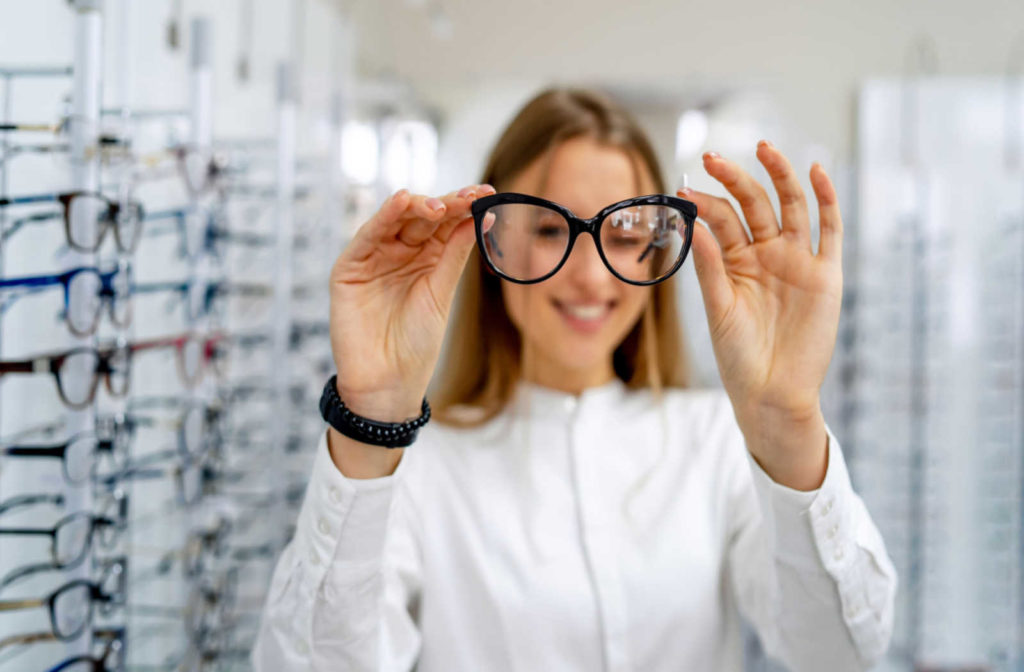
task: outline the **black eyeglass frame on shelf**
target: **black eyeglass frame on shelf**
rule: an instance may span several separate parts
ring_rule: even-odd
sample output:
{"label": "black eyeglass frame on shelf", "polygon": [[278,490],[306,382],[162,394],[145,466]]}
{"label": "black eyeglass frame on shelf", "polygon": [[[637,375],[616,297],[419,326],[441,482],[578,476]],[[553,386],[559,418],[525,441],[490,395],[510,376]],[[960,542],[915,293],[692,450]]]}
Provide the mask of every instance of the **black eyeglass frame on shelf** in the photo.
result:
{"label": "black eyeglass frame on shelf", "polygon": [[[470,207],[474,219],[477,243],[483,259],[490,272],[506,280],[519,284],[536,284],[553,276],[562,268],[572,252],[576,239],[582,233],[588,233],[592,236],[600,257],[610,272],[618,279],[629,284],[643,286],[657,284],[670,278],[684,262],[690,249],[697,212],[697,204],[681,198],[659,194],[647,195],[623,200],[605,207],[592,218],[584,219],[577,216],[568,208],[552,201],[532,195],[510,192],[500,192],[474,200]],[[553,270],[537,279],[525,280],[512,277],[498,269],[488,255],[483,228],[483,219],[488,209],[505,204],[524,204],[546,208],[559,214],[567,221],[569,228],[569,238],[564,255]],[[645,205],[659,205],[674,208],[682,214],[685,224],[685,235],[682,251],[672,268],[657,279],[646,281],[639,281],[627,279],[614,269],[606,256],[600,240],[600,232],[602,224],[608,215],[618,210]]]}

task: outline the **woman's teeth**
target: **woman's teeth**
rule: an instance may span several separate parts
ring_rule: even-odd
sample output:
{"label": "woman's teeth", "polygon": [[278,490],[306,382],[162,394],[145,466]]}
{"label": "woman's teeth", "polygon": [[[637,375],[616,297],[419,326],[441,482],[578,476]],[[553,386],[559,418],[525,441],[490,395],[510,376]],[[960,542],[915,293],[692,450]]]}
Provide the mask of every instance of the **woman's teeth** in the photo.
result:
{"label": "woman's teeth", "polygon": [[560,309],[569,315],[578,319],[591,321],[600,319],[606,315],[612,305],[608,303],[600,303],[602,304],[579,305],[557,304]]}

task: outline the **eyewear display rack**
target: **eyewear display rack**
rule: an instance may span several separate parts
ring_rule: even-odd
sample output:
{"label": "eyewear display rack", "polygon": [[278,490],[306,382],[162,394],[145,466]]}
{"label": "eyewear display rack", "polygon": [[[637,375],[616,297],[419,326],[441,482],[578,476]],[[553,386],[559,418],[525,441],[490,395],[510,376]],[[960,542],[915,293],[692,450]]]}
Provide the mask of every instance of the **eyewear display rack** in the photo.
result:
{"label": "eyewear display rack", "polygon": [[[123,81],[116,100],[103,106],[105,47],[126,50],[129,40],[111,40],[105,8],[118,6],[123,25],[129,3],[69,2],[74,34],[73,67],[0,67],[0,548],[0,670],[47,671],[76,659],[89,659],[107,670],[245,670],[275,561],[290,538],[323,424],[316,412],[316,396],[333,363],[328,340],[326,276],[344,238],[341,215],[349,210],[339,159],[345,99],[338,87],[324,112],[299,105],[300,73],[291,61],[277,65],[272,140],[218,139],[214,134],[216,111],[213,23],[174,15],[175,43],[186,41],[187,100],[183,109],[147,109],[134,105],[131,87]],[[70,94],[61,123],[50,125],[20,123],[52,102],[69,82]],[[327,127],[329,151],[300,152],[311,117]],[[244,53],[237,71],[240,82],[251,78],[250,55]],[[30,79],[56,82],[25,94],[20,89]]]}
{"label": "eyewear display rack", "polygon": [[[848,280],[853,296],[852,366],[846,380],[853,394],[847,453],[853,482],[879,527],[900,577],[894,638],[883,670],[938,670],[971,669],[1014,672],[1024,669],[1024,318],[1024,175],[1015,146],[1024,127],[1024,110],[1019,96],[1020,76],[1001,81],[937,77],[920,48],[918,67],[901,79],[871,80],[863,86],[860,101],[859,197],[854,239],[856,262]],[[954,143],[948,138],[951,126],[963,131]],[[1000,136],[982,131],[1001,128]]]}

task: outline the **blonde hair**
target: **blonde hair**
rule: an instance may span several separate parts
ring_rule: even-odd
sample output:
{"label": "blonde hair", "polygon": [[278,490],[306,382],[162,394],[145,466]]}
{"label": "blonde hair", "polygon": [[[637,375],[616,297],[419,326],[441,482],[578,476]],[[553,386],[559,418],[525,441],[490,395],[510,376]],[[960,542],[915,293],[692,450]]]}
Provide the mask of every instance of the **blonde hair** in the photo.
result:
{"label": "blonde hair", "polygon": [[[499,277],[492,274],[474,246],[457,291],[444,355],[429,392],[435,421],[462,428],[482,426],[501,413],[515,395],[529,352],[506,310]],[[622,149],[631,159],[636,184],[640,184],[640,167],[644,167],[658,194],[666,191],[657,157],[647,136],[634,119],[608,96],[592,90],[553,87],[538,94],[517,113],[493,148],[480,181],[494,186],[499,192],[535,160],[551,153],[560,142],[585,136],[605,145]],[[663,440],[659,457],[632,486],[622,508],[629,517],[629,503],[656,470],[667,449],[668,422],[663,401],[663,389],[690,387],[691,368],[678,315],[674,277],[652,286],[650,298],[636,324],[613,352],[614,373],[630,390],[650,389],[660,410]],[[529,528],[523,531],[537,557],[542,554]],[[531,450],[530,420],[525,418],[525,451]],[[530,487],[524,451],[520,474]]]}

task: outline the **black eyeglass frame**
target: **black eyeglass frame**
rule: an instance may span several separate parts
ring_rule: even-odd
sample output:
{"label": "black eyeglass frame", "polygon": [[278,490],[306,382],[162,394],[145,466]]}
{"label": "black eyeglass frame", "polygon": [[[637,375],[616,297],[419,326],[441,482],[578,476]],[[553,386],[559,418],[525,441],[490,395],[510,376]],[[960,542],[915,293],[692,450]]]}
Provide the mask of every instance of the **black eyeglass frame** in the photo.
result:
{"label": "black eyeglass frame", "polygon": [[[584,219],[577,216],[568,208],[552,201],[531,195],[512,192],[500,192],[472,201],[471,210],[474,219],[477,243],[484,261],[490,271],[503,279],[519,284],[536,284],[553,276],[563,267],[573,248],[577,237],[582,233],[589,233],[593,238],[600,257],[608,269],[615,277],[628,284],[644,286],[657,284],[670,278],[681,266],[688,255],[692,240],[697,211],[696,203],[668,195],[656,194],[626,199],[605,207],[592,218]],[[552,271],[537,279],[525,280],[514,278],[500,271],[489,257],[484,241],[483,216],[489,208],[506,204],[525,204],[547,208],[561,215],[569,224],[569,240],[563,257]],[[683,216],[686,228],[683,248],[678,260],[670,270],[658,279],[647,281],[636,281],[625,278],[612,267],[605,254],[600,241],[600,229],[605,217],[618,210],[642,205],[660,205],[678,209]]]}

